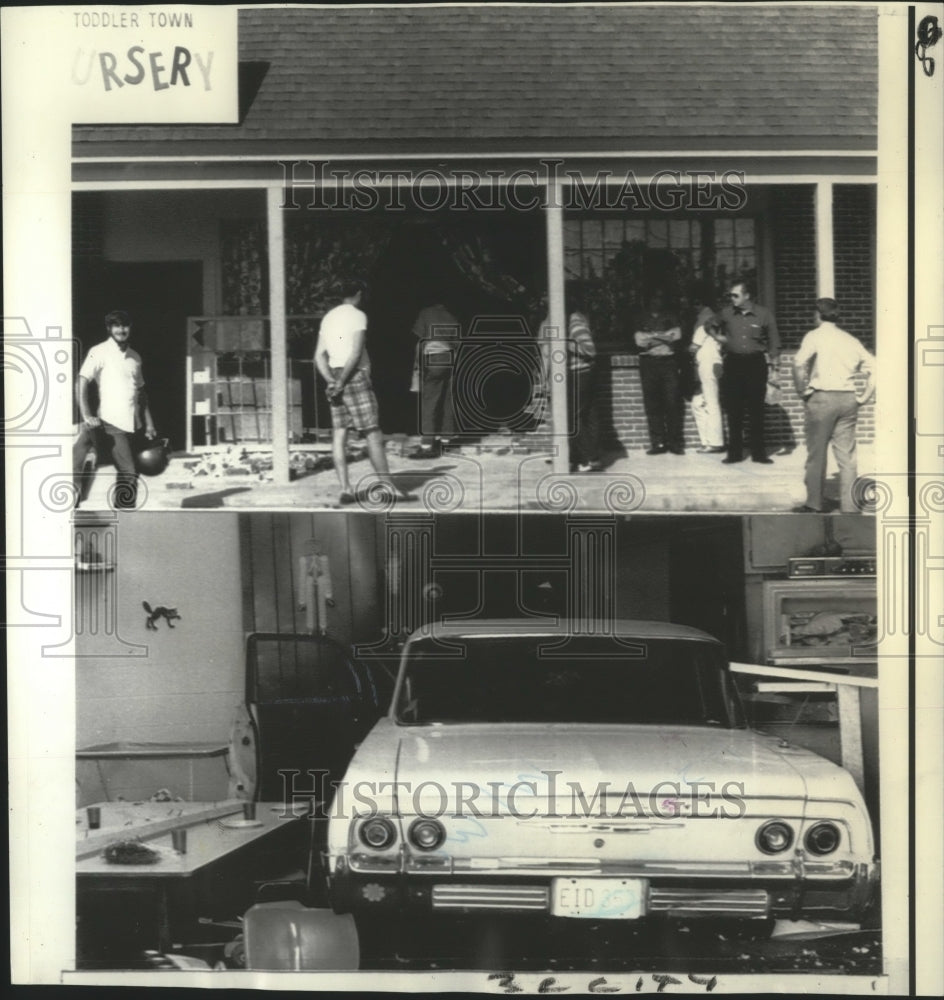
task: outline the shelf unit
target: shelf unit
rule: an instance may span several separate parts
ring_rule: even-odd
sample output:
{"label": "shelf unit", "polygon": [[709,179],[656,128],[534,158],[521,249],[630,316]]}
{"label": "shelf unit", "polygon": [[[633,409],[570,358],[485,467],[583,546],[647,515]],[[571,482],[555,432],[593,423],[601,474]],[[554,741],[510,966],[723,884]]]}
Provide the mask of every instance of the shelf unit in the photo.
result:
{"label": "shelf unit", "polygon": [[[236,444],[269,445],[272,439],[272,389],[269,348],[269,320],[265,317],[189,317],[187,321],[187,452]],[[313,360],[290,359],[288,387],[290,438],[298,441],[305,432],[302,403],[304,381],[316,384]],[[312,316],[290,317],[291,325],[304,324],[312,342],[319,318]],[[315,432],[318,428],[318,406],[315,402]]]}

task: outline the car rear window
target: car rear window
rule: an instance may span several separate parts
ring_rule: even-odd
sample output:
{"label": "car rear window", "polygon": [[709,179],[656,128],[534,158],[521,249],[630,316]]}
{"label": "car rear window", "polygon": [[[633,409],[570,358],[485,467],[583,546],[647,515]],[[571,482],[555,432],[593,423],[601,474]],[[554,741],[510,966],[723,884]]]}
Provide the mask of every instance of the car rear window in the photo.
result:
{"label": "car rear window", "polygon": [[527,636],[439,640],[425,639],[410,644],[397,699],[396,718],[402,724],[523,722],[534,723],[668,724],[730,727],[743,724],[735,692],[725,667],[721,648],[711,643],[676,639],[628,640],[602,636],[572,636],[565,639]]}

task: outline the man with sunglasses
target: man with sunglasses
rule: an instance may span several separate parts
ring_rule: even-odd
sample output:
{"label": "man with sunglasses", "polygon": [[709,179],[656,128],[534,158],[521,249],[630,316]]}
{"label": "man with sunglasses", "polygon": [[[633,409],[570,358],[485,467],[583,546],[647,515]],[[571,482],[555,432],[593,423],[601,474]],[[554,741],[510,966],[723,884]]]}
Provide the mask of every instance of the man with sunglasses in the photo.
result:
{"label": "man with sunglasses", "polygon": [[749,425],[749,443],[751,459],[754,463],[773,464],[767,456],[764,439],[764,414],[769,369],[776,373],[780,347],[777,325],[772,311],[753,301],[753,290],[747,281],[739,280],[731,285],[729,291],[730,303],[721,310],[722,342],[724,346],[722,396],[728,419],[728,450],[723,461],[726,465],[743,461],[743,427],[746,415]]}

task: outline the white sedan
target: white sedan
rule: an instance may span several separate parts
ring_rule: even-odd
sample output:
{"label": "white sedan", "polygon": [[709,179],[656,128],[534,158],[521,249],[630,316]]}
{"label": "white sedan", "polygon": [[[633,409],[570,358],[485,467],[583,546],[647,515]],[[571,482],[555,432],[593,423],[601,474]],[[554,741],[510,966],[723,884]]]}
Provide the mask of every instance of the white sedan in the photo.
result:
{"label": "white sedan", "polygon": [[332,907],[355,915],[526,912],[571,919],[637,919],[655,916],[694,918],[857,920],[869,903],[878,874],[871,825],[861,794],[846,770],[809,751],[748,729],[721,642],[693,628],[657,622],[621,621],[594,629],[540,628],[524,620],[478,620],[419,629],[405,644],[391,707],[358,749],[330,809],[326,864]]}

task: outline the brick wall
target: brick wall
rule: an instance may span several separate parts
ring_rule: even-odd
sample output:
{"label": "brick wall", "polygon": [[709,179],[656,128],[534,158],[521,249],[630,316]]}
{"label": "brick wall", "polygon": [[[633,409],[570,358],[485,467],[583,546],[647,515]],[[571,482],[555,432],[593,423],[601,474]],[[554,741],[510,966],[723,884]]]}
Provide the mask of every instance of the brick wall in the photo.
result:
{"label": "brick wall", "polygon": [[[812,312],[817,293],[813,187],[809,185],[776,187],[771,191],[768,221],[773,257],[775,285],[774,301],[764,303],[774,307],[784,350],[795,350],[813,323]],[[863,341],[870,350],[874,349],[874,299],[875,265],[874,254],[875,198],[873,185],[835,185],[833,199],[833,216],[835,295],[841,310],[841,325]]]}
{"label": "brick wall", "polygon": [[813,304],[817,295],[814,202],[814,189],[812,185],[793,185],[773,188],[770,195],[769,212],[767,223],[772,251],[775,288],[775,301],[766,301],[762,290],[758,297],[762,303],[774,309],[783,351],[794,351],[798,348],[803,336],[813,326]]}
{"label": "brick wall", "polygon": [[862,341],[869,350],[875,350],[874,294],[875,265],[874,256],[875,202],[874,188],[870,185],[837,185],[834,190],[833,213],[835,268],[835,294],[841,310],[840,325]]}

